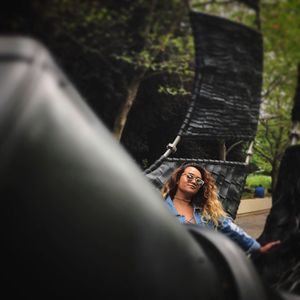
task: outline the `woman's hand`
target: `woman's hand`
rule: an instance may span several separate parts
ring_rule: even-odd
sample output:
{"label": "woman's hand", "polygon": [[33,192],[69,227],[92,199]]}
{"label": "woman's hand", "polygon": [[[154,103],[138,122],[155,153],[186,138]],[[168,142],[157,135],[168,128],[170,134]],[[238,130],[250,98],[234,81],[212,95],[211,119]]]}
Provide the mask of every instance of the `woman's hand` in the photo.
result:
{"label": "woman's hand", "polygon": [[275,240],[277,241],[272,241],[262,246],[261,247],[259,250],[260,253],[265,253],[269,251],[272,247],[281,243],[281,241],[279,240]]}

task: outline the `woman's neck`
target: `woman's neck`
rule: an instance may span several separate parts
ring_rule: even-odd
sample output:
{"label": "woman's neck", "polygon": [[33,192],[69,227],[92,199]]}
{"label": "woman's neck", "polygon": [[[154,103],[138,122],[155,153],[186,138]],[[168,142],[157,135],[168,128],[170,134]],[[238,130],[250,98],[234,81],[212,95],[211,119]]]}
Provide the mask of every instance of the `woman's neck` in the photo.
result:
{"label": "woman's neck", "polygon": [[175,195],[173,199],[174,200],[177,202],[181,202],[183,204],[190,205],[191,203],[191,199],[189,199],[183,196],[179,196]]}

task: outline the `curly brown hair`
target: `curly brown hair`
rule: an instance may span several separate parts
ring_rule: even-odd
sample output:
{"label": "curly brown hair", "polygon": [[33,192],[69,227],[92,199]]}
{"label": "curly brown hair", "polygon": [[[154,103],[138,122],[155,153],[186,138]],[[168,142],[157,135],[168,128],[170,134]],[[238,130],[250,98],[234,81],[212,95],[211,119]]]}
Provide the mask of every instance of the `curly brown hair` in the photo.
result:
{"label": "curly brown hair", "polygon": [[166,181],[161,190],[164,200],[168,195],[173,199],[177,191],[178,182],[181,176],[184,172],[187,167],[193,167],[199,170],[201,174],[202,179],[206,183],[199,189],[198,193],[194,195],[191,201],[193,205],[200,207],[203,216],[207,221],[212,220],[217,227],[220,218],[227,216],[226,212],[225,212],[221,203],[218,198],[218,194],[216,185],[215,180],[211,174],[201,166],[195,163],[186,163],[181,166],[175,170],[173,172],[168,180]]}

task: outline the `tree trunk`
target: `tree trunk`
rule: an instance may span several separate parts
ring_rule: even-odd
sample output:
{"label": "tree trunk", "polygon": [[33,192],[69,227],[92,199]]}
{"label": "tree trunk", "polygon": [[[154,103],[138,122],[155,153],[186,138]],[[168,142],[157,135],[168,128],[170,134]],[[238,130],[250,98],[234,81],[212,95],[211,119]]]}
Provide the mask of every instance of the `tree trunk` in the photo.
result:
{"label": "tree trunk", "polygon": [[128,86],[127,91],[127,95],[125,100],[121,107],[120,111],[114,123],[113,133],[117,140],[120,141],[127,121],[128,115],[136,99],[137,93],[140,86],[141,81],[141,77],[135,77]]}

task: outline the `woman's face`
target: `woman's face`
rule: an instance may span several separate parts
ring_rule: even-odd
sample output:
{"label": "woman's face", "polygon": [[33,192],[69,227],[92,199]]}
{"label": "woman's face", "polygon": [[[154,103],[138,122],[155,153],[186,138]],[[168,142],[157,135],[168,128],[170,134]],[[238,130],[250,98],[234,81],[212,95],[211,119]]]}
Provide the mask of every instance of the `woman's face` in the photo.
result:
{"label": "woman's face", "polygon": [[181,193],[184,193],[190,196],[192,196],[196,194],[203,185],[204,183],[200,172],[197,168],[190,166],[184,169],[184,171],[179,179],[178,184],[178,191],[179,189]]}

